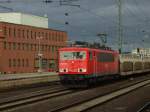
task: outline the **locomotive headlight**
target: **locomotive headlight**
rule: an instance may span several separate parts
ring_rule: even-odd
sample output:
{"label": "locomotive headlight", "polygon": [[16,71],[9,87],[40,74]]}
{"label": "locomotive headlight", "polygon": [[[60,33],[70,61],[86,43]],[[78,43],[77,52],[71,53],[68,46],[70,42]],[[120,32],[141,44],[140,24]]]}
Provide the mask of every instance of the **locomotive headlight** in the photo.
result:
{"label": "locomotive headlight", "polygon": [[79,67],[78,72],[86,72],[86,69],[84,68],[80,68]]}
{"label": "locomotive headlight", "polygon": [[68,72],[68,69],[66,67],[63,72]]}
{"label": "locomotive headlight", "polygon": [[63,69],[59,69],[59,72],[63,72]]}
{"label": "locomotive headlight", "polygon": [[60,71],[58,72],[68,72],[68,69],[66,67],[65,69],[63,68],[58,70]]}

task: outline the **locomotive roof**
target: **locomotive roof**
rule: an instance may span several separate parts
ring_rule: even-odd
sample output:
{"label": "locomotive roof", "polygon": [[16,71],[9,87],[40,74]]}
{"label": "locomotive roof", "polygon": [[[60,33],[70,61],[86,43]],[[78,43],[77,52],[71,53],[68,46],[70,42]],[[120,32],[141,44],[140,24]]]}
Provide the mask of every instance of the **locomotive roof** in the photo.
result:
{"label": "locomotive roof", "polygon": [[68,51],[72,50],[70,51],[76,50],[74,51],[81,50],[92,50],[90,51],[94,50],[92,51],[98,51],[109,52],[113,52],[118,53],[118,51],[105,49],[99,49],[93,48],[79,47],[66,47],[58,49],[61,51]]}

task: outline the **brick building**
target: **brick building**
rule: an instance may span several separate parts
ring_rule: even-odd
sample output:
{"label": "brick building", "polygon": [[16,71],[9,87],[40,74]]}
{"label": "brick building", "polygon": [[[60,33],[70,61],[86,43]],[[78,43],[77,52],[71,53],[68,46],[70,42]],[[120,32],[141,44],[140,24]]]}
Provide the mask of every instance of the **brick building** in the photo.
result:
{"label": "brick building", "polygon": [[35,26],[24,25],[11,23],[5,22],[0,22],[0,72],[5,73],[16,73],[31,72],[35,72],[38,70],[39,66],[38,64],[39,60],[38,53],[40,48],[42,55],[43,53],[42,60],[42,67],[45,72],[49,69],[57,70],[57,52],[58,48],[60,48],[66,46],[67,37],[67,33],[63,31],[60,31],[46,28],[42,28]]}

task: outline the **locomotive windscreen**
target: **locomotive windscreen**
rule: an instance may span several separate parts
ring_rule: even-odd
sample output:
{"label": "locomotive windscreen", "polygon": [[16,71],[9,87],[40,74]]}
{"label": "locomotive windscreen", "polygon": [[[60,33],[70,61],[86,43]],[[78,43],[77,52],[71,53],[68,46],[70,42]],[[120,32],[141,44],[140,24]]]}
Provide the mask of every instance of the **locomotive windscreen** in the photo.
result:
{"label": "locomotive windscreen", "polygon": [[61,51],[60,54],[60,60],[73,60],[80,59],[84,60],[86,57],[86,52],[84,51]]}

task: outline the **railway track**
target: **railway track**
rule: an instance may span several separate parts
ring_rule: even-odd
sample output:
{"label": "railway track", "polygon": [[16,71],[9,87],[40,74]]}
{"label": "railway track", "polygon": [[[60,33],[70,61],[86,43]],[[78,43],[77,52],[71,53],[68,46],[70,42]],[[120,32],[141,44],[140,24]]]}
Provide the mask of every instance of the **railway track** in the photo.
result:
{"label": "railway track", "polygon": [[[116,92],[121,90],[123,89],[127,89],[126,91],[124,90],[123,91],[127,92],[119,94],[122,95],[134,90],[135,90],[150,83],[150,82],[149,78],[145,79],[143,76],[143,79],[139,78],[141,79],[136,81],[134,80],[126,80],[122,82],[117,82],[112,85],[113,84],[107,86],[107,85],[103,87],[103,86],[88,89],[80,90],[68,90],[65,88],[61,88],[64,86],[53,86],[50,90],[47,88],[43,90],[38,91],[22,95],[11,98],[6,99],[2,102],[1,100],[0,103],[0,112],[4,112],[8,111],[13,112],[18,112],[22,111],[27,112],[25,111],[31,112],[29,111],[33,112],[33,110],[39,112],[56,112],[60,111],[67,112],[76,112],[89,110],[94,107],[102,104],[114,98],[119,96]],[[96,91],[104,91],[99,93],[101,94],[97,94]],[[135,88],[128,91],[131,86]],[[113,97],[109,97],[113,95],[111,94],[115,94],[117,95]],[[92,103],[94,102],[98,102],[98,103]],[[50,105],[46,107],[45,105]],[[114,87],[118,87],[119,88],[114,88]],[[32,110],[28,109],[31,108],[32,108]],[[94,94],[90,94],[94,92]],[[144,82],[147,81],[149,82]],[[113,89],[108,89],[111,88]],[[104,99],[106,100],[101,100]],[[65,102],[63,101],[66,100]],[[101,102],[98,101],[103,101]],[[42,105],[42,109],[41,107]]]}
{"label": "railway track", "polygon": [[[104,95],[101,95],[90,99],[84,100],[84,101],[72,104],[68,104],[67,106],[63,106],[53,110],[49,111],[50,112],[59,112],[57,111],[66,112],[81,112],[86,111],[96,106],[100,105],[109,101],[115,98],[128,93],[133,91],[144,86],[148,84],[150,84],[150,80],[144,80],[126,87],[118,89]],[[139,111],[142,112],[144,111]]]}
{"label": "railway track", "polygon": [[55,88],[43,90],[33,92],[27,93],[29,94],[24,94],[8,98],[5,98],[0,101],[0,112],[4,112],[14,110],[14,109],[25,105],[26,104],[30,104],[34,103],[48,99],[56,97],[61,96],[72,93],[74,92],[71,90],[65,89],[61,87],[55,87]]}

